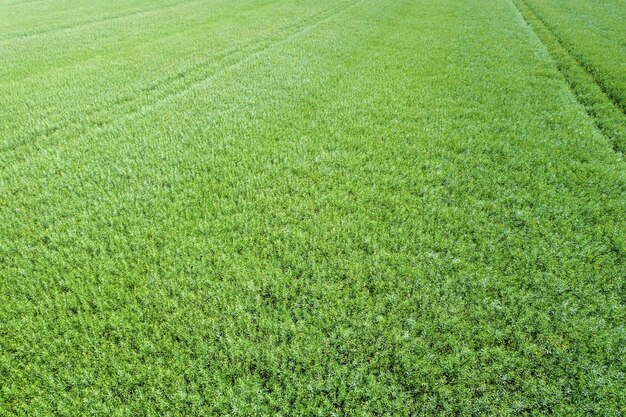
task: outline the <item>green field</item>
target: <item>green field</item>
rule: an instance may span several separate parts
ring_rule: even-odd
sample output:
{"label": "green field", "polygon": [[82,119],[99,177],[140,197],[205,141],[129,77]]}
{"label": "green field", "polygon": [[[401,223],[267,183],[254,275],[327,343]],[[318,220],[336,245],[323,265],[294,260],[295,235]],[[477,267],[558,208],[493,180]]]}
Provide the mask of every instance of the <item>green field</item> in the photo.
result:
{"label": "green field", "polygon": [[109,0],[0,0],[0,416],[486,416],[622,416],[626,414],[626,150],[625,0]]}
{"label": "green field", "polygon": [[610,140],[614,149],[622,155],[626,150],[626,124],[624,115],[626,114],[626,0],[514,0],[527,21],[533,26],[536,33],[552,55],[555,63],[579,101],[600,131]]}

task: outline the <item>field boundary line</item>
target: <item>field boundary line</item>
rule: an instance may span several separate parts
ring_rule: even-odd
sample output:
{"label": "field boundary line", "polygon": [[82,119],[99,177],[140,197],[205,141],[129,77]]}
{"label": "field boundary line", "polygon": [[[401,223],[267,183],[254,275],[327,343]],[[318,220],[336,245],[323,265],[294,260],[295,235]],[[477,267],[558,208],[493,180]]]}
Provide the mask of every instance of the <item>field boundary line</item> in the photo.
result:
{"label": "field boundary line", "polygon": [[[274,36],[281,35],[278,40],[273,41],[267,37],[250,41],[221,51],[216,55],[223,56],[224,64],[208,73],[203,71],[195,72],[197,69],[202,70],[207,62],[217,57],[212,56],[190,66],[181,77],[180,73],[166,77],[168,81],[162,89],[163,82],[156,82],[142,88],[134,97],[144,98],[140,92],[150,92],[159,89],[164,94],[145,98],[149,99],[143,106],[135,100],[128,101],[121,98],[113,101],[127,105],[136,105],[140,108],[126,113],[118,114],[116,118],[111,117],[107,120],[85,123],[85,120],[105,110],[99,105],[80,120],[69,120],[60,126],[55,126],[47,129],[41,134],[29,136],[20,140],[7,143],[0,148],[0,152],[13,151],[27,145],[35,145],[40,139],[61,133],[70,132],[74,129],[76,134],[71,136],[75,138],[81,137],[91,131],[96,131],[121,122],[147,114],[155,108],[163,104],[181,97],[206,82],[218,76],[225,71],[251,60],[266,51],[292,39],[333,18],[362,1],[358,0],[351,2],[343,3],[338,6],[316,12],[305,18],[284,26]],[[180,85],[180,89],[172,90],[178,80],[184,80],[191,77],[191,80]],[[36,148],[42,150],[59,142],[49,141]],[[247,52],[242,56],[238,57],[240,51]],[[111,103],[100,103],[104,106],[111,106]]]}
{"label": "field boundary line", "polygon": [[523,0],[510,0],[522,19],[546,50],[574,96],[601,134],[610,144],[615,152],[623,155],[626,150],[626,114],[607,92],[594,76],[561,41],[539,15]]}

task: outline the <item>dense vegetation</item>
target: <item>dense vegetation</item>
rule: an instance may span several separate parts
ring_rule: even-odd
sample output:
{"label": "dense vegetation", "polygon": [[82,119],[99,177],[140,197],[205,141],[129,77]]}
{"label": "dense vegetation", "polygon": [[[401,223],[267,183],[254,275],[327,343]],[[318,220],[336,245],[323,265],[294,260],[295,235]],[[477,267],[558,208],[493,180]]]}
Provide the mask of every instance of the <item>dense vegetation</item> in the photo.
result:
{"label": "dense vegetation", "polygon": [[624,22],[626,22],[626,1],[604,0],[600,1],[576,0],[557,0],[553,1],[533,0],[516,0],[516,4],[536,33],[552,55],[553,59],[579,101],[600,130],[612,144],[615,150],[623,154],[626,149],[626,73],[624,69],[626,53],[626,38],[624,34]]}
{"label": "dense vegetation", "polygon": [[0,415],[154,415],[305,416],[512,415],[623,416],[626,412],[626,290],[625,286],[626,174],[623,157],[623,69],[607,63],[619,49],[601,50],[600,38],[619,45],[610,29],[600,37],[596,24],[580,25],[577,15],[591,9],[588,21],[614,28],[615,13],[623,13],[623,0],[561,2],[480,0],[377,0],[37,1],[0,0],[0,359]]}
{"label": "dense vegetation", "polygon": [[624,70],[624,48],[626,48],[626,38],[624,34],[624,26],[626,19],[626,0],[600,0],[596,1],[582,0],[524,0],[545,23],[565,47],[587,71],[593,74],[598,83],[624,112],[626,108],[626,74]]}

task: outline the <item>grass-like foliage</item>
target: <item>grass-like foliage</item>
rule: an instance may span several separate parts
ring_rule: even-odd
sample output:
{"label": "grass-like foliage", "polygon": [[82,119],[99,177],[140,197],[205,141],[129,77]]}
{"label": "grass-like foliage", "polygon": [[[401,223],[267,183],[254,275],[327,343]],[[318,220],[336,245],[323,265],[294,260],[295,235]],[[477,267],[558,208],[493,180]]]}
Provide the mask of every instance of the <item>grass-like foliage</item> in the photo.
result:
{"label": "grass-like foliage", "polygon": [[623,156],[623,71],[605,63],[599,36],[617,44],[623,41],[593,25],[581,26],[578,14],[590,9],[589,22],[613,22],[610,9],[623,13],[622,0],[571,2],[457,0],[119,0],[92,2],[73,0],[0,0],[0,416],[77,416],[180,415],[251,416],[623,416],[626,412],[626,265],[626,172]]}
{"label": "grass-like foliage", "polygon": [[626,3],[613,1],[602,2],[595,4],[588,1],[559,1],[552,3],[533,0],[515,0],[522,14],[552,55],[556,64],[578,99],[617,152],[624,153],[626,149],[626,74],[623,70],[626,50],[626,38],[622,39],[623,25],[626,20]]}
{"label": "grass-like foliage", "polygon": [[624,25],[626,21],[626,2],[622,0],[601,0],[597,1],[581,0],[521,0],[533,9],[534,13],[538,15],[569,52],[585,70],[592,74],[600,86],[622,111],[626,111],[626,72],[624,72],[626,39],[624,31]]}

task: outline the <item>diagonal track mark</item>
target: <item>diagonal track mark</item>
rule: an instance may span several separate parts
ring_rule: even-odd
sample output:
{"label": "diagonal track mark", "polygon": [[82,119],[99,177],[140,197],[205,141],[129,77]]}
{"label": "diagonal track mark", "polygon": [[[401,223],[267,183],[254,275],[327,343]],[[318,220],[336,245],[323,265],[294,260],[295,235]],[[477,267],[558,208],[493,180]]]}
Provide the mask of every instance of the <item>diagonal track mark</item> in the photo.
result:
{"label": "diagonal track mark", "polygon": [[34,37],[46,35],[52,33],[76,30],[106,22],[136,16],[144,15],[159,11],[166,9],[175,8],[185,3],[190,4],[196,3],[199,1],[189,2],[184,0],[174,3],[172,3],[152,8],[147,8],[110,15],[100,18],[84,20],[75,24],[71,24],[53,27],[48,29],[32,32],[13,34],[8,36],[0,37],[0,42],[5,42],[26,39]]}
{"label": "diagonal track mark", "polygon": [[[70,62],[44,69],[39,71],[35,68],[29,69],[28,73],[20,77],[13,77],[9,68],[4,72],[0,71],[0,86],[11,83],[18,84],[22,81],[67,68],[71,68],[81,64],[91,62],[95,59],[100,58],[100,55],[94,51],[93,54],[84,59],[73,60]],[[204,24],[199,25],[190,25],[182,30],[176,30],[169,32],[164,36],[151,39],[147,41],[134,43],[134,45],[140,45],[145,46],[157,43],[161,40],[199,30],[203,28]],[[107,55],[110,59],[117,58],[126,54],[122,49]],[[265,7],[273,2],[270,0],[265,0],[265,2],[252,8],[244,9],[248,12],[258,8]],[[228,17],[223,16],[220,18],[225,19]]]}
{"label": "diagonal track mark", "polygon": [[[139,104],[146,103],[163,98],[166,95],[175,93],[177,88],[184,88],[186,84],[190,83],[199,78],[207,77],[205,65],[213,60],[219,60],[227,62],[228,58],[247,51],[254,52],[257,48],[267,44],[274,37],[287,34],[291,31],[300,29],[308,23],[325,16],[334,14],[341,6],[337,6],[328,10],[321,10],[305,18],[284,26],[268,37],[255,39],[251,42],[241,44],[219,52],[206,58],[175,74],[141,87],[136,91],[132,92],[130,99],[126,96],[121,97],[111,102],[104,100],[79,118],[74,120],[69,119],[64,122],[41,129],[32,130],[21,137],[7,143],[0,149],[3,151],[27,144],[32,140],[65,132],[72,129],[79,130],[84,130],[94,124],[100,126],[110,122],[121,113],[124,114],[133,112],[133,108]],[[127,112],[120,112],[121,105],[127,108]],[[116,108],[118,112],[111,114],[111,108]]]}
{"label": "diagonal track mark", "polygon": [[597,129],[611,145],[615,152],[622,154],[626,151],[626,124],[625,115],[619,104],[615,102],[593,75],[585,67],[562,43],[558,37],[552,32],[547,24],[526,4],[525,0],[512,0],[512,5],[524,22],[548,52],[552,60],[575,98],[592,121]]}
{"label": "diagonal track mark", "polygon": [[[181,97],[228,70],[236,67],[257,57],[266,51],[286,42],[330,20],[363,0],[358,0],[345,4],[341,4],[328,10],[323,10],[295,23],[287,25],[279,30],[279,35],[284,35],[277,40],[264,38],[223,51],[224,59],[224,65],[208,73],[204,72],[202,63],[195,64],[187,71],[193,75],[187,77],[175,75],[168,78],[174,80],[161,89],[161,84],[155,84],[154,89],[160,89],[163,94],[148,95],[145,105],[141,105],[140,99],[145,96],[138,94],[137,99],[117,104],[121,105],[134,107],[130,111],[121,115],[115,114],[104,120],[89,121],[89,116],[93,117],[99,112],[105,114],[109,110],[110,103],[103,103],[107,108],[98,109],[79,120],[70,121],[60,126],[55,126],[34,137],[24,138],[5,144],[0,150],[4,154],[8,151],[14,151],[26,145],[33,144],[31,140],[55,135],[72,132],[71,138],[78,138],[90,132],[105,129],[121,122],[138,118],[169,102]],[[37,151],[59,143],[51,141],[38,146]],[[175,85],[177,80],[191,79],[180,86]],[[144,91],[150,94],[152,87],[148,86]],[[205,63],[214,57],[204,60]],[[240,51],[245,53],[242,57]],[[199,70],[196,75],[195,70]]]}
{"label": "diagonal track mark", "polygon": [[545,28],[558,43],[561,48],[568,53],[581,69],[583,69],[594,81],[606,96],[613,104],[617,108],[626,116],[626,110],[600,77],[598,77],[595,70],[586,62],[577,55],[557,33],[554,29],[538,11],[525,0],[517,0],[523,4]]}

